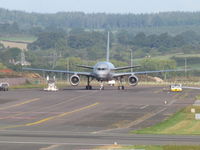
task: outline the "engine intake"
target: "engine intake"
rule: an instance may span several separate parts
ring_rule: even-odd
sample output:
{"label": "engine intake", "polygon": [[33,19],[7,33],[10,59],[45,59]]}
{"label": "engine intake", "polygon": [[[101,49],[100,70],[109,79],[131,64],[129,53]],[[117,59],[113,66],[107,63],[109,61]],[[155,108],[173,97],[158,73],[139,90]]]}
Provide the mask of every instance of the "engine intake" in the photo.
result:
{"label": "engine intake", "polygon": [[138,82],[138,77],[134,75],[130,75],[132,76],[129,76],[128,81],[131,86],[136,86]]}
{"label": "engine intake", "polygon": [[70,84],[74,86],[77,86],[80,82],[80,77],[77,75],[72,75],[70,78]]}

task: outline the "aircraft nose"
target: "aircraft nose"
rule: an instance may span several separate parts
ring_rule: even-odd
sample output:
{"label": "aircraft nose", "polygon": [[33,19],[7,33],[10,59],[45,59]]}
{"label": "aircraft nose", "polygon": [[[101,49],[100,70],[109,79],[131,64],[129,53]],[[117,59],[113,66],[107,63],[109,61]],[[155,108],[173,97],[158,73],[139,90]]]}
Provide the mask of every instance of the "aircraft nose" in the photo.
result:
{"label": "aircraft nose", "polygon": [[104,73],[104,75],[102,72],[100,75],[99,73],[99,78],[106,78],[107,76],[108,75]]}

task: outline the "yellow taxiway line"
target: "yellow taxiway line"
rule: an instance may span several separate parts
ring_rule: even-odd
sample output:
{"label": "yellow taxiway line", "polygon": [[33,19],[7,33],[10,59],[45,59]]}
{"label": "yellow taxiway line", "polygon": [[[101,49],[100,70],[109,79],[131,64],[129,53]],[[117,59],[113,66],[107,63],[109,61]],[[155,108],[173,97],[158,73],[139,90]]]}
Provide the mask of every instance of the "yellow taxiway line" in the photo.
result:
{"label": "yellow taxiway line", "polygon": [[34,98],[36,99],[27,100],[23,102],[12,105],[4,107],[1,107],[0,110],[5,110],[11,108],[18,107],[26,104],[40,100],[39,98]]}
{"label": "yellow taxiway line", "polygon": [[45,118],[38,121],[37,121],[30,123],[18,125],[8,126],[4,127],[0,127],[0,130],[2,130],[16,128],[22,127],[29,126],[37,125],[51,120],[66,116],[67,115],[68,115],[78,112],[89,109],[98,105],[100,104],[98,102],[78,109],[72,110],[74,111],[67,112],[57,115]]}
{"label": "yellow taxiway line", "polygon": [[93,107],[99,104],[100,103],[94,103],[94,104],[83,107],[69,112],[67,112],[57,115],[45,118],[35,122],[31,123],[28,123],[24,125],[27,126],[31,126],[43,123],[48,121],[51,120],[66,116],[66,115],[70,115],[70,114],[82,111]]}
{"label": "yellow taxiway line", "polygon": [[55,149],[61,146],[61,144],[54,144],[56,145],[51,145],[47,147],[41,148],[38,150],[50,150]]}

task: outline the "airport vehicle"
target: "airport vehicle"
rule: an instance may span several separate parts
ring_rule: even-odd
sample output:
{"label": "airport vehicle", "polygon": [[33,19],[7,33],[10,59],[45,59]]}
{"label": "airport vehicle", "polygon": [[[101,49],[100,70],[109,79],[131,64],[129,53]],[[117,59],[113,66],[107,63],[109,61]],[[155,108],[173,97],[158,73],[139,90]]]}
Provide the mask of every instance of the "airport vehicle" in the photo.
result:
{"label": "airport vehicle", "polygon": [[101,83],[101,88],[99,89],[104,89],[103,83],[106,82],[108,82],[114,80],[118,80],[119,82],[118,90],[124,90],[124,86],[122,84],[122,79],[126,76],[128,76],[128,81],[131,86],[136,86],[138,82],[138,78],[136,75],[140,74],[157,73],[166,72],[177,71],[181,71],[179,70],[168,70],[150,71],[132,72],[128,72],[118,73],[114,71],[116,71],[133,68],[140,67],[138,66],[133,66],[117,67],[117,68],[110,62],[109,61],[109,43],[110,37],[109,39],[109,34],[108,32],[107,51],[107,58],[105,62],[99,62],[95,65],[94,66],[78,65],[76,66],[80,67],[93,70],[90,72],[78,72],[63,70],[53,70],[47,69],[27,68],[23,68],[23,70],[32,71],[54,72],[57,73],[71,74],[70,81],[70,82],[72,86],[76,86],[79,84],[80,80],[80,76],[86,76],[87,78],[87,82],[86,89],[91,91],[92,87],[90,84],[91,81],[95,79]]}
{"label": "airport vehicle", "polygon": [[109,82],[108,80],[108,85],[113,86],[117,83],[116,82],[115,80],[110,80]]}
{"label": "airport vehicle", "polygon": [[48,80],[48,87],[43,89],[45,90],[43,91],[58,91],[58,89],[55,84],[55,82],[50,80],[49,82]]}
{"label": "airport vehicle", "polygon": [[50,79],[48,75],[47,77],[47,79],[48,87],[43,89],[45,90],[43,91],[58,91],[58,89],[56,85],[56,80],[54,75],[53,79]]}
{"label": "airport vehicle", "polygon": [[0,91],[8,91],[9,87],[9,84],[6,82],[2,82],[4,83],[0,83]]}
{"label": "airport vehicle", "polygon": [[170,90],[173,92],[181,92],[182,90],[182,84],[174,84],[170,86]]}

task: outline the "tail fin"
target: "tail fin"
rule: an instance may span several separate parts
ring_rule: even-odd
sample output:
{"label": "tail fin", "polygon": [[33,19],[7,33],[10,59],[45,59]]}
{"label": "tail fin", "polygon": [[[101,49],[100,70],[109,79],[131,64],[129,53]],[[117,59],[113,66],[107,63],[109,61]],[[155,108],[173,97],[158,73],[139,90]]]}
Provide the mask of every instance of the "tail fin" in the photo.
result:
{"label": "tail fin", "polygon": [[110,50],[110,33],[108,32],[107,46],[107,57],[106,61],[109,62],[109,58]]}

